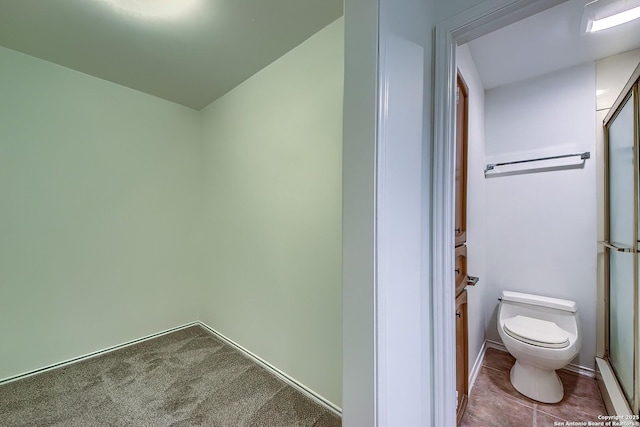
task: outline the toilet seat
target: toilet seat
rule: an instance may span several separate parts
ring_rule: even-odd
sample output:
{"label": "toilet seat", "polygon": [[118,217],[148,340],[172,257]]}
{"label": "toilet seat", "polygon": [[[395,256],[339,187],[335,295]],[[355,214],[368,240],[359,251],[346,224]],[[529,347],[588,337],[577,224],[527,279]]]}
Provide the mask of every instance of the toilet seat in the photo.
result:
{"label": "toilet seat", "polygon": [[564,348],[569,346],[569,340],[570,334],[553,322],[532,318],[525,316],[517,315],[514,317],[504,320],[504,332],[513,338],[535,346],[550,348]]}

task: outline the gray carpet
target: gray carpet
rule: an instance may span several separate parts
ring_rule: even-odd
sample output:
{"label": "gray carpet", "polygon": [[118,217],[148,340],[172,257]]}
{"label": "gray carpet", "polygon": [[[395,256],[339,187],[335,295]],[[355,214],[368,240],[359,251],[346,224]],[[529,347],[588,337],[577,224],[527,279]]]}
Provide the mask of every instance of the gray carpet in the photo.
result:
{"label": "gray carpet", "polygon": [[328,427],[341,426],[341,419],[303,395],[256,364],[200,326],[193,326],[96,357],[9,383],[0,386],[0,426],[230,426],[275,426],[279,427],[300,426]]}

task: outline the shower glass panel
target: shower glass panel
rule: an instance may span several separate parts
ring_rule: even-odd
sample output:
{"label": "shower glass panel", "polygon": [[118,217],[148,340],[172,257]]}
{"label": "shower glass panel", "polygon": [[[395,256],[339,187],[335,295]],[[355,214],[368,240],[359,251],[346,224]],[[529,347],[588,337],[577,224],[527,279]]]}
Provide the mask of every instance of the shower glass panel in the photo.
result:
{"label": "shower glass panel", "polygon": [[609,250],[609,356],[610,362],[618,377],[621,386],[630,404],[632,404],[634,397],[634,288],[636,284],[634,267],[636,243],[636,212],[634,152],[634,102],[633,93],[627,99],[619,112],[609,125],[608,132],[608,159],[609,179],[608,183],[609,201],[609,242],[624,251]]}

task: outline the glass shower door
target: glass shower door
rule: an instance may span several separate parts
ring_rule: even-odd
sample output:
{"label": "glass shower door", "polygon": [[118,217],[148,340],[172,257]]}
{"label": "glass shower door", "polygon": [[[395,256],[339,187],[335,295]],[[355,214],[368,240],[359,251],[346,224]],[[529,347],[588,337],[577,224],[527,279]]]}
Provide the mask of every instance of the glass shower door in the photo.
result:
{"label": "glass shower door", "polygon": [[610,363],[618,378],[621,387],[631,407],[634,407],[635,393],[635,328],[636,292],[638,273],[637,269],[638,211],[637,167],[634,124],[636,114],[634,110],[635,99],[634,91],[630,91],[626,99],[622,103],[613,117],[606,125],[608,182],[607,181],[608,207],[608,235],[606,244],[608,248],[608,270],[609,276],[608,309],[609,326],[608,355]]}

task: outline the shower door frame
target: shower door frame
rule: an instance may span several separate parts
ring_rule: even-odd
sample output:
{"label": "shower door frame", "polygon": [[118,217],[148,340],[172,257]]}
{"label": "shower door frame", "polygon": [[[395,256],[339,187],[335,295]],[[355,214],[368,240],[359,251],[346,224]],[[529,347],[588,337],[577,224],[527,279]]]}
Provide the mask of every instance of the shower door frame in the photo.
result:
{"label": "shower door frame", "polygon": [[[639,294],[638,287],[639,273],[639,229],[639,218],[640,164],[639,160],[640,148],[640,101],[639,97],[640,79],[640,64],[636,69],[607,114],[603,122],[604,140],[605,218],[605,242],[610,243],[610,207],[609,174],[610,170],[609,163],[609,129],[629,98],[633,98],[633,132],[634,146],[633,153],[634,175],[634,235],[632,252],[633,260],[633,304],[634,308],[633,319],[633,387],[631,400],[626,399],[633,414],[638,414],[640,410],[640,383],[639,379],[640,367],[639,318],[638,314],[639,304],[638,300]],[[610,345],[610,255],[611,247],[606,247],[606,255],[604,264],[605,284],[604,302],[605,314],[605,351],[604,358],[619,382],[618,375],[609,357]],[[622,386],[618,385],[622,391]]]}

